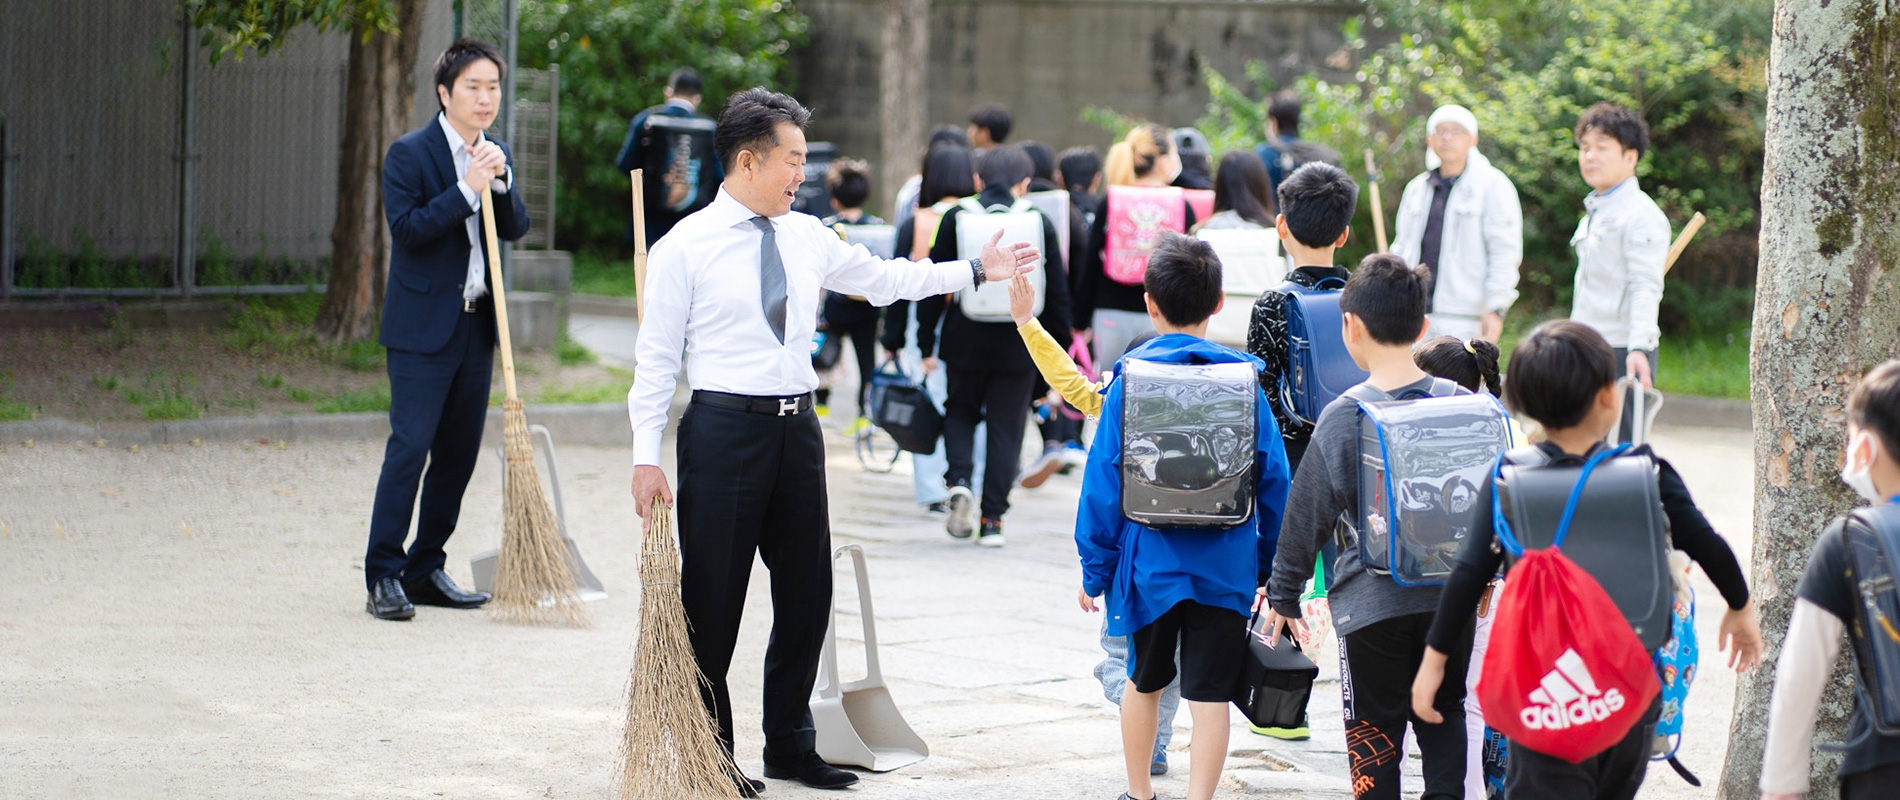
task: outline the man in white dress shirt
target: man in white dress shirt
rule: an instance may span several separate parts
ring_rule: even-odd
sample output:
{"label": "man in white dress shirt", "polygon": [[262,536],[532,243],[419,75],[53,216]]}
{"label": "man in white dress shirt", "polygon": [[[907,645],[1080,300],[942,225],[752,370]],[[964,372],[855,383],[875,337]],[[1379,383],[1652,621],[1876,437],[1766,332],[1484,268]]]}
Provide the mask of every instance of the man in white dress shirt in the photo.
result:
{"label": "man in white dress shirt", "polygon": [[[643,519],[655,499],[672,504],[673,494],[660,465],[662,435],[682,364],[694,391],[677,435],[682,596],[697,661],[710,683],[701,692],[730,750],[734,725],[727,680],[755,550],[772,575],[773,626],[764,666],[764,774],[822,788],[849,787],[858,777],[824,763],[817,755],[809,703],[830,611],[832,573],[822,435],[810,395],[819,382],[809,359],[816,313],[825,289],[863,296],[876,305],[954,292],[988,280],[1005,280],[1028,270],[1040,256],[1028,243],[988,244],[979,259],[942,263],[879,260],[860,246],[848,245],[813,216],[790,212],[804,173],[809,112],[790,96],[755,88],[731,96],[718,118],[715,148],[726,177],[714,202],[684,219],[654,245],[648,264],[636,380],[628,396],[635,449],[632,494]],[[756,796],[764,784],[746,778],[737,788],[742,796]]]}

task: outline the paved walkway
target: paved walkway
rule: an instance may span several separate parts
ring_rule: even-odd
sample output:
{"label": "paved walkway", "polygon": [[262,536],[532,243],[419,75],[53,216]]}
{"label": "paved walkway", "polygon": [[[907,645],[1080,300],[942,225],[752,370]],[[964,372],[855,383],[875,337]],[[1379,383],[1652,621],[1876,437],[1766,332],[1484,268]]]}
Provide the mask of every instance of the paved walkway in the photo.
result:
{"label": "paved walkway", "polygon": [[[382,445],[380,441],[120,446],[44,442],[0,447],[0,782],[8,797],[603,797],[608,789],[638,612],[636,527],[628,499],[625,447],[561,442],[560,459],[572,534],[612,596],[591,606],[591,630],[544,630],[499,625],[480,613],[424,608],[412,623],[377,622],[362,614],[361,551]],[[1005,549],[985,550],[945,537],[939,520],[911,504],[908,473],[869,474],[858,465],[846,437],[833,433],[829,461],[835,542],[861,544],[869,557],[884,669],[900,709],[933,749],[931,759],[894,773],[868,776],[854,794],[866,798],[1112,798],[1122,787],[1116,715],[1092,677],[1100,618],[1074,608],[1078,575],[1070,536],[1078,481],[1066,476],[1016,498]],[[1226,788],[1259,798],[1345,798],[1345,765],[1336,683],[1315,693],[1312,742],[1282,743],[1251,735],[1235,723]],[[1746,538],[1748,435],[1732,430],[1675,429],[1658,433],[1722,531]],[[744,768],[758,774],[758,671],[770,624],[767,575],[756,569],[734,677]],[[499,544],[501,464],[491,452],[479,465],[451,551],[450,572],[466,580],[469,557]],[[1733,680],[1712,668],[1698,685],[1686,762],[1707,777],[1719,771]],[[861,673],[853,584],[838,574],[846,680]],[[1157,782],[1162,797],[1183,795],[1189,734],[1181,730],[1171,756],[1176,775]],[[1653,774],[1643,797],[1697,797],[1665,770]],[[770,797],[837,797],[774,781]],[[1703,642],[1712,642],[1715,614],[1704,611]]]}

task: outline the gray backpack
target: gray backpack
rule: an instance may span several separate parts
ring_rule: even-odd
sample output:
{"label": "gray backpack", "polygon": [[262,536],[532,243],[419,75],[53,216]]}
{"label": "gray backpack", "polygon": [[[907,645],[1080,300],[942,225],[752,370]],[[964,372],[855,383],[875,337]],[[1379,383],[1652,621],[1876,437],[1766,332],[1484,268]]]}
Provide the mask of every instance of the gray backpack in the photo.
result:
{"label": "gray backpack", "polygon": [[1164,363],[1129,357],[1121,361],[1122,401],[1122,508],[1125,518],[1147,527],[1229,529],[1253,517],[1256,476],[1258,372],[1252,363],[1188,364]]}

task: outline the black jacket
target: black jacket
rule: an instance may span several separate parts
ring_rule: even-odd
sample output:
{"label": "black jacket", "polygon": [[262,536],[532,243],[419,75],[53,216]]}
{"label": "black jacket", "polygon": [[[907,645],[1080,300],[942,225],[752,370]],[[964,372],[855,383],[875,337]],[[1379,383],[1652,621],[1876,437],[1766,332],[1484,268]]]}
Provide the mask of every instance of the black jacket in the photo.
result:
{"label": "black jacket", "polygon": [[[404,135],[390,147],[382,166],[382,200],[391,238],[390,271],[379,342],[388,348],[427,354],[442,350],[460,320],[471,245],[464,225],[474,212],[457,185],[462,176],[455,171],[452,153],[437,115],[421,128]],[[504,241],[518,240],[529,230],[530,218],[519,191],[493,194],[497,237]],[[512,156],[506,144],[491,138],[502,150],[512,171]]]}
{"label": "black jacket", "polygon": [[[1140,285],[1127,285],[1107,278],[1104,273],[1104,256],[1107,243],[1106,228],[1109,216],[1108,202],[1105,195],[1090,227],[1086,244],[1075,244],[1082,252],[1076,277],[1071,316],[1078,328],[1091,328],[1094,311],[1099,308],[1145,313],[1144,288]],[[1184,201],[1184,230],[1192,230],[1198,219],[1192,207]]]}
{"label": "black jacket", "polygon": [[[938,355],[947,364],[963,367],[980,367],[1004,371],[1029,372],[1036,368],[1013,322],[974,322],[961,313],[959,304],[945,295],[918,301],[919,346],[925,355]],[[1044,242],[1045,295],[1039,321],[1065,349],[1071,343],[1068,282],[1055,225],[1043,217]],[[952,261],[958,258],[956,225],[963,210],[957,207],[945,215],[929,257],[936,262]],[[991,188],[978,195],[977,201],[983,205],[1009,205],[1015,201],[1005,189]],[[941,341],[934,335],[939,316],[943,321]]]}

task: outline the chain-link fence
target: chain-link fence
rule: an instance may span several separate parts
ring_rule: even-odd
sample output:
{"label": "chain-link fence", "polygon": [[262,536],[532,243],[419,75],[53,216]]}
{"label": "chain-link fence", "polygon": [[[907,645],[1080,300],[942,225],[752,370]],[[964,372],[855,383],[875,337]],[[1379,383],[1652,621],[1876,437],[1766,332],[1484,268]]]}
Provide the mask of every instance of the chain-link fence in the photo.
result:
{"label": "chain-link fence", "polygon": [[[211,64],[171,2],[128,3],[121,0],[28,0],[8,6],[0,33],[0,73],[17,79],[0,82],[0,301],[14,297],[255,293],[320,290],[327,278],[342,139],[349,42],[346,35],[299,30],[271,55]],[[495,131],[515,145],[518,177],[536,218],[534,246],[551,247],[558,74],[522,73],[507,90],[521,89],[519,109]],[[512,30],[513,0],[428,0],[414,123],[425,123],[437,109],[426,70],[456,29],[502,44]]]}

